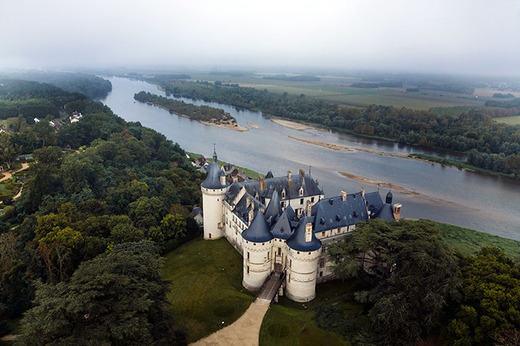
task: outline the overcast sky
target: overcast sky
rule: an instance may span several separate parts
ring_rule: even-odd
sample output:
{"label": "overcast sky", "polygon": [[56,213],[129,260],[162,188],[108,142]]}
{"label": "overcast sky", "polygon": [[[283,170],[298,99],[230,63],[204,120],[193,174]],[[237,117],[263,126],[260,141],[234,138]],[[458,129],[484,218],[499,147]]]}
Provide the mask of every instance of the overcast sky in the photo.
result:
{"label": "overcast sky", "polygon": [[254,0],[184,0],[0,0],[0,68],[129,67],[158,66],[231,67],[274,66],[302,68],[307,67],[326,67],[342,69],[369,69],[398,71],[482,74],[520,75],[520,0],[322,0],[316,1]]}

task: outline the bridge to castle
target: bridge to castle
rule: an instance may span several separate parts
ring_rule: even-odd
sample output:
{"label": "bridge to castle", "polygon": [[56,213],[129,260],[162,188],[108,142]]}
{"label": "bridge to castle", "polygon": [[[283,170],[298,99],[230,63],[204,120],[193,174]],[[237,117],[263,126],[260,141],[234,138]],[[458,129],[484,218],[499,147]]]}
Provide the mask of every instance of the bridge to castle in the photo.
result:
{"label": "bridge to castle", "polygon": [[268,277],[262,286],[257,296],[259,300],[260,299],[266,300],[270,302],[275,298],[282,284],[286,274],[274,271]]}

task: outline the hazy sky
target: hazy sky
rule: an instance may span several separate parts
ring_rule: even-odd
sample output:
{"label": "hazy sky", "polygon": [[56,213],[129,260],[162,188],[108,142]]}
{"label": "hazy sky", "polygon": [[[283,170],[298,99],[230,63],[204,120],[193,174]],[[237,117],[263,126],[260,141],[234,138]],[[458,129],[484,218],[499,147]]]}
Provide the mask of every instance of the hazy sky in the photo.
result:
{"label": "hazy sky", "polygon": [[342,69],[376,69],[381,70],[520,75],[520,0],[324,0],[314,1],[188,0],[0,0],[0,68],[113,67],[117,66],[138,67],[147,65],[224,67],[237,66],[328,67]]}

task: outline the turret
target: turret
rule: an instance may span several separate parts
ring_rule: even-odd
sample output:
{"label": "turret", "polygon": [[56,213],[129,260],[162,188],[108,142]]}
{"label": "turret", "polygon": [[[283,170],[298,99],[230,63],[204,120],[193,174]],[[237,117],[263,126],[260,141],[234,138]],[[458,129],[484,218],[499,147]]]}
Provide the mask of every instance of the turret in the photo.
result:
{"label": "turret", "polygon": [[260,210],[258,210],[249,228],[242,232],[243,242],[243,286],[247,289],[253,291],[259,290],[271,271],[272,249],[272,242],[273,236],[270,231],[264,216]]}
{"label": "turret", "polygon": [[287,258],[288,260],[286,282],[286,296],[292,300],[299,302],[305,302],[314,299],[316,293],[315,289],[316,285],[317,267],[322,245],[320,241],[316,238],[313,232],[313,217],[302,217],[298,226],[291,237],[287,241],[288,251]]}
{"label": "turret", "polygon": [[213,157],[213,161],[209,168],[207,177],[201,185],[201,189],[203,200],[204,239],[217,239],[223,236],[224,232],[223,216],[224,212],[223,207],[223,203],[225,195],[229,186],[225,179],[225,175],[218,163],[216,151],[214,151]]}

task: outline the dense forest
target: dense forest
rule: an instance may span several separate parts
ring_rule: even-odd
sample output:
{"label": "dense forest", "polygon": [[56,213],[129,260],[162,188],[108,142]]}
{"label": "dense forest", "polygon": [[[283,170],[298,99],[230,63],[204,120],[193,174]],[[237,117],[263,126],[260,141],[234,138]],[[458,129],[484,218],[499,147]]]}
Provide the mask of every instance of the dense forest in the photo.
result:
{"label": "dense forest", "polygon": [[48,72],[30,71],[32,72],[15,73],[11,73],[4,75],[0,75],[0,78],[7,79],[13,79],[31,81],[50,84],[69,92],[84,94],[90,98],[97,99],[106,97],[112,89],[110,81],[97,76],[82,73],[60,72]]}
{"label": "dense forest", "polygon": [[496,123],[489,114],[473,110],[453,116],[439,114],[431,112],[385,106],[370,106],[363,109],[347,107],[302,95],[279,94],[253,88],[202,82],[168,81],[160,84],[166,91],[176,96],[230,104],[236,107],[259,110],[266,114],[302,121],[366,136],[375,136],[406,144],[469,153],[467,163],[473,166],[497,172],[520,176],[520,127]]}
{"label": "dense forest", "polygon": [[[2,81],[0,100],[19,105],[27,103],[48,104],[48,108],[36,107],[22,114],[15,112],[14,117],[2,116],[2,163],[8,159],[16,166],[19,153],[31,153],[29,168],[17,174],[14,182],[22,187],[21,196],[4,195],[0,209],[0,332],[10,331],[12,321],[29,311],[22,320],[20,344],[75,343],[85,336],[102,344],[150,344],[173,340],[182,341],[182,335],[174,331],[165,307],[167,286],[158,275],[158,255],[199,234],[199,227],[190,215],[191,208],[200,203],[200,186],[204,176],[193,169],[183,150],[162,135],[137,123],[126,122],[112,113],[110,109],[79,94],[66,92],[50,85],[19,81]],[[34,123],[30,119],[46,115],[57,116],[61,126],[53,127],[47,120]],[[84,114],[79,122],[69,123],[70,111],[80,111]]]}
{"label": "dense forest", "polygon": [[207,106],[198,106],[164,97],[146,92],[142,91],[134,95],[134,97],[137,101],[146,103],[161,107],[172,113],[187,117],[193,120],[215,123],[217,124],[224,123],[236,124],[236,119],[232,117],[229,113],[224,112],[224,110]]}
{"label": "dense forest", "polygon": [[520,268],[498,248],[485,247],[475,256],[463,256],[457,252],[453,252],[442,239],[436,225],[426,220],[415,221],[407,220],[391,223],[378,219],[357,224],[354,232],[350,233],[340,242],[332,244],[326,250],[335,263],[335,273],[339,278],[356,280],[355,300],[364,306],[365,312],[360,316],[344,310],[341,304],[326,305],[317,310],[314,319],[323,328],[332,329],[343,335],[352,335],[353,344],[368,345],[416,345],[430,336],[437,335],[446,345],[518,345],[520,341]]}

